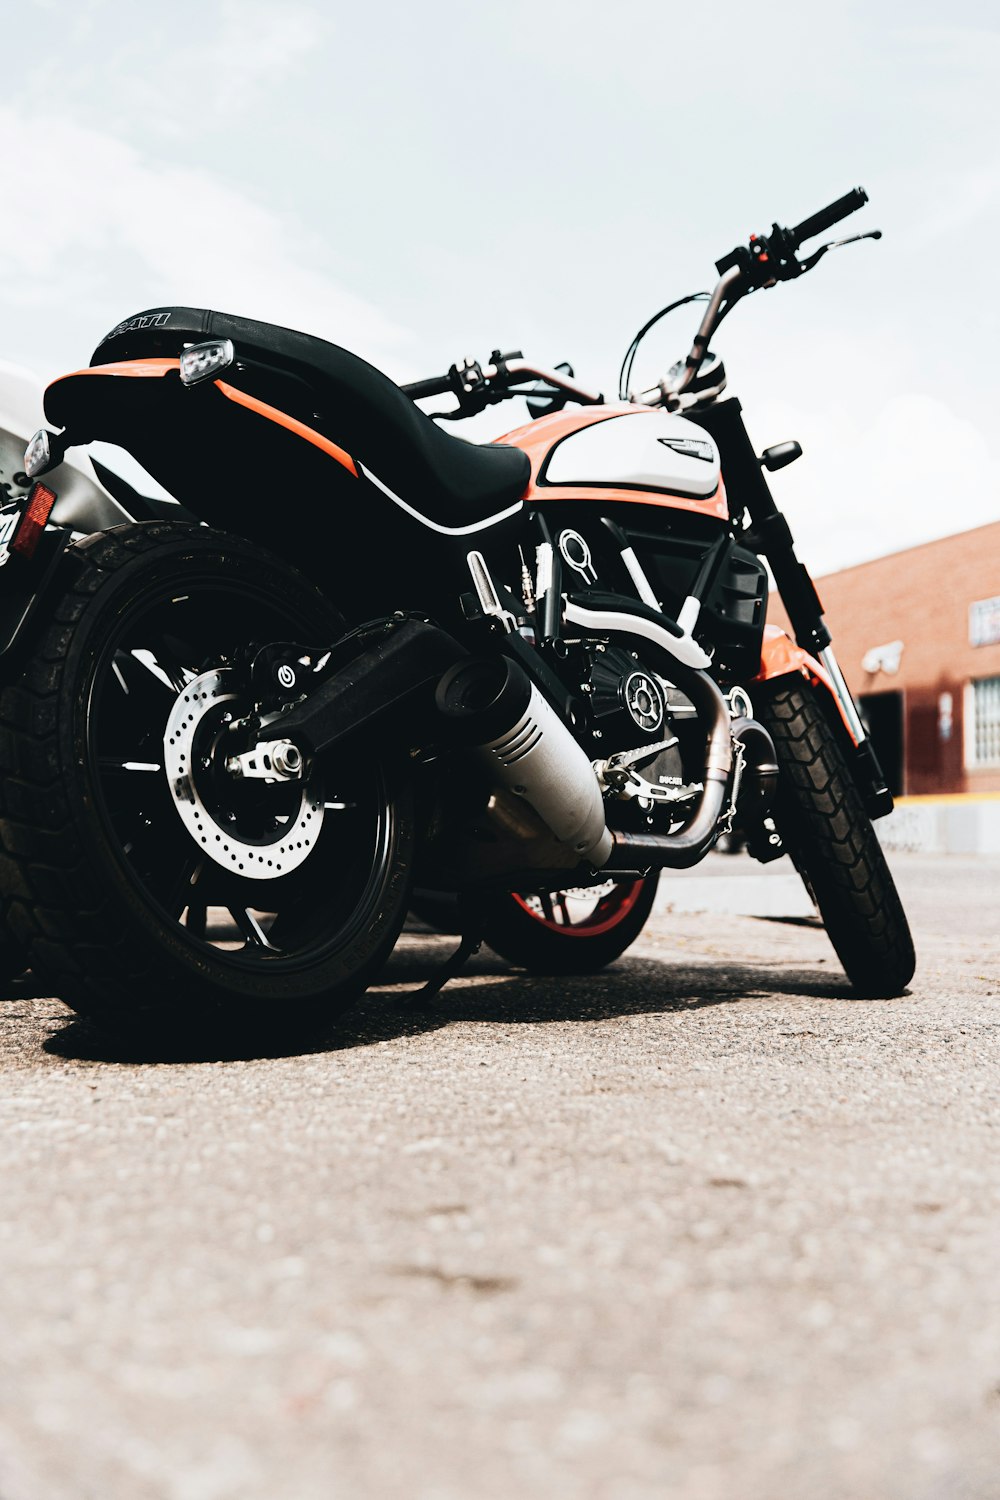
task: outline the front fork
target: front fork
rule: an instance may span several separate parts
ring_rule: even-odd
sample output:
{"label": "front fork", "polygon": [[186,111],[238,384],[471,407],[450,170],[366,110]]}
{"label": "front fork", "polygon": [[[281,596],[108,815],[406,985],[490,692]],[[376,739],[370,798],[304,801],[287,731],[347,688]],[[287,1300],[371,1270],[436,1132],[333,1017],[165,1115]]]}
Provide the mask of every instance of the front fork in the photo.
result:
{"label": "front fork", "polygon": [[740,402],[733,397],[689,416],[711,434],[719,449],[733,520],[738,522],[745,510],[752,524],[741,540],[768,560],[799,646],[819,659],[827,674],[854,745],[849,764],[871,817],[878,818],[892,811],[893,801],[876,755],[833,650],[831,634],[823,616],[822,605],[810,574],[796,556],[792,534],[786,519],[776,505],[743,422]]}
{"label": "front fork", "polygon": [[840,668],[831,644],[819,652],[819,660],[828,673],[847,725],[857,746],[867,742],[867,735],[856,705]]}
{"label": "front fork", "polygon": [[849,688],[843,676],[832,647],[828,646],[819,652],[818,658],[826,672],[842,713],[844,721],[854,742],[846,758],[870,817],[876,819],[892,813],[894,802],[872,742],[868,736]]}

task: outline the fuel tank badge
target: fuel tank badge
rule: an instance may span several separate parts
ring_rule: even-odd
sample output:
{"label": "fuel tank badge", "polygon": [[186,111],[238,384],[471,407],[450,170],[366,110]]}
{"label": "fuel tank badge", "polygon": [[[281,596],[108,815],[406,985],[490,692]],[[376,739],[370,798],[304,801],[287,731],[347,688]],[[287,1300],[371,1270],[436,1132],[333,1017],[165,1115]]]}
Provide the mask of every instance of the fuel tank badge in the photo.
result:
{"label": "fuel tank badge", "polygon": [[713,462],[715,458],[715,451],[712,442],[684,437],[659,437],[656,441],[682,456],[693,458],[708,462]]}

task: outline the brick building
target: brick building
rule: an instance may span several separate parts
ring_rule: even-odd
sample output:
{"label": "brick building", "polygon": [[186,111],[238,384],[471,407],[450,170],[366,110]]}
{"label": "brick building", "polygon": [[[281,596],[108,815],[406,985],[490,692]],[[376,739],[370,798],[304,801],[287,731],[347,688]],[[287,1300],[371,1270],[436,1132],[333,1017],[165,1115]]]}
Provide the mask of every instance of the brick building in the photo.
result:
{"label": "brick building", "polygon": [[[891,789],[897,796],[1000,793],[1000,521],[834,573],[816,581],[841,667],[866,719]],[[788,628],[779,603],[773,602],[769,618]]]}

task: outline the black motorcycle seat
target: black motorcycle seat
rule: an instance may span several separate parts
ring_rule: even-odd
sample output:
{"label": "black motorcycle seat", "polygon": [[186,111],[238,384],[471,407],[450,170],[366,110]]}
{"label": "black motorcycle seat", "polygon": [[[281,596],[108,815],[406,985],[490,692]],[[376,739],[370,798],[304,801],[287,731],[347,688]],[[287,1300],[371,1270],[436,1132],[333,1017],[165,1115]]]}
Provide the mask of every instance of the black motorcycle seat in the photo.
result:
{"label": "black motorcycle seat", "polygon": [[474,444],[442,430],[383,373],[354,354],[324,340],[294,330],[205,309],[166,307],[147,310],[122,322],[99,343],[90,366],[154,357],[177,357],[185,345],[223,338],[232,339],[240,371],[234,366],[220,377],[304,423],[340,446],[402,500],[436,524],[452,529],[473,525],[513,505],[524,492],[530,476],[529,458],[521,449],[501,444]]}

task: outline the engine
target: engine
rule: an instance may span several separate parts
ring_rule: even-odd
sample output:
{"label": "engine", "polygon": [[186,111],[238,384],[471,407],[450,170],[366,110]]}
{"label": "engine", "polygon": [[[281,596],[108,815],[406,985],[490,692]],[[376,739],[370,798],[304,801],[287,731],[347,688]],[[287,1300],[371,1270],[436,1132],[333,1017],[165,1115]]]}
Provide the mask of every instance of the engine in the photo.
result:
{"label": "engine", "polygon": [[589,736],[595,764],[599,763],[609,825],[627,830],[667,832],[672,822],[685,818],[689,806],[700,790],[697,715],[693,704],[673,685],[644,664],[639,653],[610,642],[582,642],[583,663],[578,685],[589,709]]}

